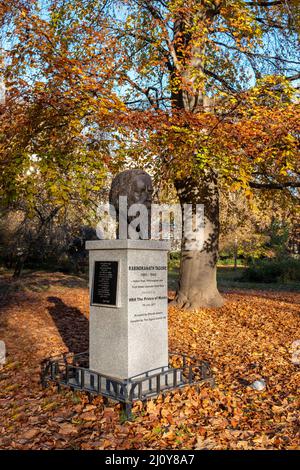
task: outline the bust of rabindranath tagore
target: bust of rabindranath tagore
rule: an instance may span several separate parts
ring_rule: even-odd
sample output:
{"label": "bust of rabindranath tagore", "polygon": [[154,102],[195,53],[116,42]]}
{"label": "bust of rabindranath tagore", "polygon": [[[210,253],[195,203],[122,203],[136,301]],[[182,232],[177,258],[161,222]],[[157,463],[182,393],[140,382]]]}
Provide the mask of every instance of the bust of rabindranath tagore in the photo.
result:
{"label": "bust of rabindranath tagore", "polygon": [[[128,210],[134,204],[142,204],[147,210],[147,217],[148,221],[146,233],[141,236],[141,238],[150,238],[151,230],[151,209],[153,190],[152,181],[150,175],[143,170],[137,169],[127,170],[120,173],[113,179],[110,190],[109,199],[110,204],[114,206],[116,212],[117,220],[118,220],[125,215],[120,213],[120,196],[127,196],[127,204]],[[135,216],[129,216],[126,211],[127,225],[129,225],[135,218]],[[142,227],[137,224],[136,229],[137,233],[142,231]],[[117,238],[119,238],[119,229],[117,229]]]}

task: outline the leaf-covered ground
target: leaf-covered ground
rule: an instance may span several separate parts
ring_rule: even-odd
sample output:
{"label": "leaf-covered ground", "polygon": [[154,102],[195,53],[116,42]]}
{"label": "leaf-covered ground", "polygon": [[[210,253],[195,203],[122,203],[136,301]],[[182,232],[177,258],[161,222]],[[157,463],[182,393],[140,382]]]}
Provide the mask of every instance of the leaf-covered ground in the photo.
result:
{"label": "leaf-covered ground", "polygon": [[[29,275],[16,283],[11,281],[4,274],[0,279],[0,338],[5,340],[8,352],[8,362],[0,372],[0,448],[9,449],[300,449],[300,367],[291,362],[293,341],[300,339],[300,294],[251,291],[225,293],[226,305],[220,310],[202,310],[196,313],[184,312],[174,308],[169,308],[169,337],[170,349],[205,358],[212,364],[216,380],[216,388],[203,387],[198,394],[193,387],[168,394],[144,405],[138,402],[134,408],[134,422],[125,422],[120,415],[120,406],[112,401],[105,405],[100,397],[89,403],[86,395],[63,390],[59,394],[54,386],[42,391],[40,384],[40,363],[44,358],[67,350],[76,352],[88,349],[88,293],[84,281],[71,276],[41,273]],[[246,384],[263,377],[267,383],[266,391],[258,392]]]}

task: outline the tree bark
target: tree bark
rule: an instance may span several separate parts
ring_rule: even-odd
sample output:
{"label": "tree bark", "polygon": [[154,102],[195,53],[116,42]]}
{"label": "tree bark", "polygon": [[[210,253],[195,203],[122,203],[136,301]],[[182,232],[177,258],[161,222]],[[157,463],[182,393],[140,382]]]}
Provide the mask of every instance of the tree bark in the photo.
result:
{"label": "tree bark", "polygon": [[[219,230],[219,199],[217,174],[210,168],[201,172],[197,167],[197,162],[195,162],[193,173],[181,179],[174,182],[181,205],[188,204],[204,204],[204,234],[203,247],[196,249],[189,249],[185,239],[183,238],[178,292],[173,303],[180,308],[191,309],[196,309],[200,307],[219,307],[223,305],[224,301],[217,288],[217,269]],[[193,24],[193,16],[188,14],[184,17],[178,17],[174,24],[174,51],[180,62],[179,68],[174,64],[172,79],[179,73],[184,83],[190,86],[181,87],[172,93],[172,106],[174,110],[180,110],[195,113],[203,111],[209,100],[202,89],[197,86],[197,76],[190,71],[196,70],[200,72],[204,70],[204,63],[203,58],[205,50],[205,42],[191,45],[191,52],[185,57],[182,53],[182,43],[187,51],[191,40],[190,28]],[[220,1],[216,1],[213,9],[208,8],[203,10],[203,18],[211,20],[217,13]]]}
{"label": "tree bark", "polygon": [[184,204],[204,204],[204,219],[203,244],[200,249],[187,249],[187,239],[183,237],[178,291],[172,304],[184,309],[197,309],[201,307],[221,307],[224,301],[218,290],[216,274],[217,270],[219,231],[219,199],[217,177],[213,170],[208,170],[201,174],[199,172],[184,179],[174,181],[182,208]]}

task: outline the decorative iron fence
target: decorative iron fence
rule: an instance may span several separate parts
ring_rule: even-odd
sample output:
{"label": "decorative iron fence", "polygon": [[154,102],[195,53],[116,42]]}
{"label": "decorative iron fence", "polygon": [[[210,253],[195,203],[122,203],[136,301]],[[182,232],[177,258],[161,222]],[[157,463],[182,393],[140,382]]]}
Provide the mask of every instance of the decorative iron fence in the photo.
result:
{"label": "decorative iron fence", "polygon": [[107,398],[115,400],[122,403],[125,408],[126,417],[130,419],[133,402],[139,400],[143,401],[157,396],[162,393],[190,385],[200,385],[207,383],[214,386],[214,381],[210,366],[208,362],[176,352],[169,354],[169,366],[147,371],[142,374],[123,380],[106,375],[89,369],[89,360],[88,351],[78,354],[69,353],[47,359],[42,363],[41,378],[42,385],[45,387],[51,383],[56,384],[58,388],[64,386],[76,390],[84,391],[92,395],[101,395]]}

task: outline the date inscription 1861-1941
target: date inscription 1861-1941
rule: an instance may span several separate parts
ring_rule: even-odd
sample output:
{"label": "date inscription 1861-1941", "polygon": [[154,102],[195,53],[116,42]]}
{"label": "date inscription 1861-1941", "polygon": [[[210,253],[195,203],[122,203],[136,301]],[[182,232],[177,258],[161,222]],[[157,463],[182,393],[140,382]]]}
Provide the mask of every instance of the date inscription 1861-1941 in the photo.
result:
{"label": "date inscription 1861-1941", "polygon": [[96,304],[116,306],[117,298],[118,265],[118,261],[95,261],[94,270],[93,288],[92,297],[92,304]]}

